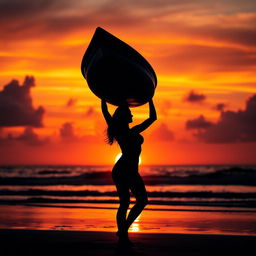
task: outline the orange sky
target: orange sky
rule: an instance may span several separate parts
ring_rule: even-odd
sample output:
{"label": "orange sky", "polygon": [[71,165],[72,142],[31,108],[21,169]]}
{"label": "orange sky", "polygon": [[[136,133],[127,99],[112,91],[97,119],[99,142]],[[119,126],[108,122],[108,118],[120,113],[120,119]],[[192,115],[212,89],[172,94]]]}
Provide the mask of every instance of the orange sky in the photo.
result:
{"label": "orange sky", "polygon": [[[154,99],[158,114],[158,120],[143,135],[145,139],[142,156],[142,164],[210,164],[233,163],[256,164],[255,152],[256,148],[256,8],[255,1],[211,1],[123,0],[117,1],[89,0],[13,1],[1,0],[0,5],[0,138],[0,164],[112,164],[119,151],[117,145],[111,146],[105,144],[104,139],[105,124],[100,112],[100,101],[89,89],[80,72],[81,59],[97,26],[101,26],[138,50],[152,65],[157,73],[158,83]],[[148,116],[148,106],[132,108],[135,124],[143,121]],[[26,75],[34,76],[34,81],[28,80],[23,84]],[[21,85],[28,90],[22,94]],[[15,111],[10,107],[13,103],[16,107]],[[10,85],[12,79],[19,80]],[[4,87],[13,89],[7,92]],[[111,113],[115,107],[110,107]]]}

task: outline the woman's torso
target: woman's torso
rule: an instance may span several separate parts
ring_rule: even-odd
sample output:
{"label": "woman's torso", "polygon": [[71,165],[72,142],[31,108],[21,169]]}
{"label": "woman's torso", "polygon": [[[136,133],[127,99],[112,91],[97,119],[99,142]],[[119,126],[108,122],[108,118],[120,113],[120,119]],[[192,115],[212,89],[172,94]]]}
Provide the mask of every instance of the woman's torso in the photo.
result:
{"label": "woman's torso", "polygon": [[120,147],[122,152],[122,156],[120,158],[117,162],[114,168],[120,167],[121,169],[126,170],[126,169],[130,172],[134,171],[138,171],[139,155],[140,157],[141,150],[141,146],[144,140],[142,135],[129,129],[128,131],[124,133],[117,136],[116,139]]}

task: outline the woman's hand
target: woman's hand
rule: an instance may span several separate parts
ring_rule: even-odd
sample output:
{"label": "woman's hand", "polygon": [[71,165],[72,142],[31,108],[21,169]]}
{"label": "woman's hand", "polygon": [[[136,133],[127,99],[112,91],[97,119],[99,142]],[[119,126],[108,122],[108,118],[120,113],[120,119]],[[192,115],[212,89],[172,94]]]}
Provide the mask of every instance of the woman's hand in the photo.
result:
{"label": "woman's hand", "polygon": [[157,120],[156,110],[155,109],[154,104],[152,99],[150,99],[149,102],[149,118],[145,120],[145,121],[140,124],[137,125],[132,128],[131,129],[136,132],[139,133],[143,132],[146,129],[155,121]]}
{"label": "woman's hand", "polygon": [[101,107],[103,112],[104,110],[104,112],[108,110],[107,103],[105,99],[101,99]]}
{"label": "woman's hand", "polygon": [[149,118],[154,122],[156,119],[157,121],[157,116],[155,108],[153,101],[153,99],[152,97],[149,101]]}

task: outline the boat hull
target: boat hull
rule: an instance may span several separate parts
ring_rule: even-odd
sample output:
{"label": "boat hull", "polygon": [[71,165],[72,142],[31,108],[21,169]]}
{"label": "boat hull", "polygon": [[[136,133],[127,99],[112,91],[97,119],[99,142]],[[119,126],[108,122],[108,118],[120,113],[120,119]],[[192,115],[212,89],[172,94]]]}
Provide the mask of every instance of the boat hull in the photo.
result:
{"label": "boat hull", "polygon": [[81,66],[82,73],[87,82],[89,87],[94,94],[100,98],[114,105],[119,105],[125,102],[130,106],[134,107],[142,105],[149,101],[153,96],[157,83],[157,79],[154,71],[150,64],[134,49],[119,39],[101,28],[97,28],[91,41],[84,55]]}

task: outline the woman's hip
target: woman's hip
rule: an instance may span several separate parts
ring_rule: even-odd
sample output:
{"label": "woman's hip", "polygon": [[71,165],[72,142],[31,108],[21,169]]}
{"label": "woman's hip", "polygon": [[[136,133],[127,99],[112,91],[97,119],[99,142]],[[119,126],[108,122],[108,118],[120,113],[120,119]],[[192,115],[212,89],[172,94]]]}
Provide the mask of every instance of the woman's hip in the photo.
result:
{"label": "woman's hip", "polygon": [[130,171],[132,170],[117,169],[113,169],[112,172],[112,178],[115,184],[120,183],[118,184],[123,183],[129,186],[130,186],[135,183],[141,182],[142,180],[142,179],[137,169]]}

